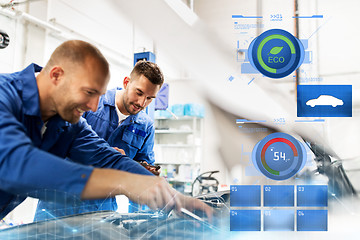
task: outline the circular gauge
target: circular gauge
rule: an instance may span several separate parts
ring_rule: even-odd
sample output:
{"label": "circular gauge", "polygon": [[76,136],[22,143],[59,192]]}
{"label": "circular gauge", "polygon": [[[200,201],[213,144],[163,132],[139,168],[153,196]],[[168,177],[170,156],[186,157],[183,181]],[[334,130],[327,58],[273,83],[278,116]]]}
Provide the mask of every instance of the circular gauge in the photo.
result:
{"label": "circular gauge", "polygon": [[276,180],[284,180],[289,178],[293,176],[302,169],[305,163],[304,157],[306,156],[303,145],[293,137],[287,134],[283,133],[274,133],[269,135],[256,144],[252,152],[252,160],[255,166],[262,174],[271,179]]}
{"label": "circular gauge", "polygon": [[299,40],[287,31],[279,29],[272,29],[263,33],[252,41],[248,50],[249,59],[253,67],[254,67],[265,76],[272,78],[282,78],[287,76],[299,67],[303,61],[304,57],[304,48]]}

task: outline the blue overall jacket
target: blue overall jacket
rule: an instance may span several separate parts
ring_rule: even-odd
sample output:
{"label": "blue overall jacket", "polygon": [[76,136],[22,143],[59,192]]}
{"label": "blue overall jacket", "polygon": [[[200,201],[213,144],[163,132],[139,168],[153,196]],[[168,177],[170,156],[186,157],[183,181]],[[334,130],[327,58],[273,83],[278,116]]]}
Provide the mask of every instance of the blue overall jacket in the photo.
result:
{"label": "blue overall jacket", "polygon": [[111,168],[147,175],[153,175],[132,159],[119,153],[95,133],[82,117],[77,124],[71,124],[61,119],[58,114],[48,120],[46,133],[41,137],[41,129],[44,123],[41,118],[39,96],[35,73],[41,71],[41,67],[32,64],[22,71],[10,74],[0,74],[0,219],[5,216],[25,199],[29,196],[56,203],[69,204],[78,203],[82,192],[94,167]]}
{"label": "blue overall jacket", "polygon": [[[154,153],[153,149],[154,143],[154,136],[155,130],[153,125],[153,121],[145,112],[141,111],[135,115],[131,115],[122,121],[120,126],[115,105],[115,99],[116,89],[109,90],[100,98],[97,111],[95,112],[90,111],[83,114],[83,116],[94,131],[101,137],[108,141],[109,145],[113,147],[117,147],[124,150],[127,156],[137,161],[145,161],[152,165],[154,162]],[[35,216],[35,221],[43,220],[55,217],[59,217],[65,215],[76,214],[104,210],[116,211],[118,207],[115,198],[84,201],[80,204],[75,204],[72,206],[69,204],[64,205],[59,203],[39,201],[37,210]]]}

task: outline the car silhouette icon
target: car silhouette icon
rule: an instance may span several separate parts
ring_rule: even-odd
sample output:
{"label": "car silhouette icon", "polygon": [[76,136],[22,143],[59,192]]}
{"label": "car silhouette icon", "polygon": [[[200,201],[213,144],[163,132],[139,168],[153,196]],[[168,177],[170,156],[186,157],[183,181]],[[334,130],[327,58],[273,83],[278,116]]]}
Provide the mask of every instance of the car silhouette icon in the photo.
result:
{"label": "car silhouette icon", "polygon": [[311,99],[306,102],[306,105],[313,107],[321,105],[321,106],[325,106],[330,105],[333,107],[341,106],[344,104],[342,100],[337,98],[330,95],[321,95],[316,99]]}

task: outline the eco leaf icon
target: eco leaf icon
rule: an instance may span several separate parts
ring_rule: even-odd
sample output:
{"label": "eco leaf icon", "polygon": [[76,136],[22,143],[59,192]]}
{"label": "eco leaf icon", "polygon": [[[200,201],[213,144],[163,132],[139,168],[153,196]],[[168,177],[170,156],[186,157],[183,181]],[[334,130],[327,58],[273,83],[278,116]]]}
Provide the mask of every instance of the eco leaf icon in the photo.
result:
{"label": "eco leaf icon", "polygon": [[280,53],[283,48],[284,47],[273,47],[270,51],[268,55],[271,54],[275,55],[279,53]]}

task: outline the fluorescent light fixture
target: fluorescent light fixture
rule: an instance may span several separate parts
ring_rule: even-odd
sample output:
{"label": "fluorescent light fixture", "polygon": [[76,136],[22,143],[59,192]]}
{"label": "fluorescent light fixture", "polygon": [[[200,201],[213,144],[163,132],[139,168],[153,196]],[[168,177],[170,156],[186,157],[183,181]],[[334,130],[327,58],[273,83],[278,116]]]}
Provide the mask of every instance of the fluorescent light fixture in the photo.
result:
{"label": "fluorescent light fixture", "polygon": [[164,0],[173,10],[174,11],[189,25],[191,26],[198,20],[198,16],[184,3],[180,0]]}

